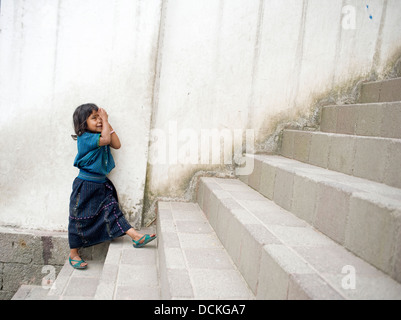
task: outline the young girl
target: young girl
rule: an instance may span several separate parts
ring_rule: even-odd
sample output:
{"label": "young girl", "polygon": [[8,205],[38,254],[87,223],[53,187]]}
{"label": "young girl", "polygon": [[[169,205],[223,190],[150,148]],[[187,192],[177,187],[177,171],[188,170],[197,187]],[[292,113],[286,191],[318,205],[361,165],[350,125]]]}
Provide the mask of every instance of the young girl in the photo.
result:
{"label": "young girl", "polygon": [[110,151],[110,147],[118,150],[121,146],[120,140],[108,121],[108,115],[104,109],[98,107],[94,104],[85,104],[78,107],[74,112],[73,119],[76,136],[72,137],[77,140],[78,152],[73,165],[80,169],[78,177],[74,180],[70,200],[69,210],[70,214],[68,227],[70,251],[69,261],[72,267],[79,269],[87,268],[87,263],[81,259],[78,253],[78,248],[90,246],[128,234],[132,239],[134,247],[138,248],[143,246],[156,238],[156,235],[141,234],[131,227],[121,211],[118,202],[116,190],[111,181],[106,177],[115,166],[114,160]]}

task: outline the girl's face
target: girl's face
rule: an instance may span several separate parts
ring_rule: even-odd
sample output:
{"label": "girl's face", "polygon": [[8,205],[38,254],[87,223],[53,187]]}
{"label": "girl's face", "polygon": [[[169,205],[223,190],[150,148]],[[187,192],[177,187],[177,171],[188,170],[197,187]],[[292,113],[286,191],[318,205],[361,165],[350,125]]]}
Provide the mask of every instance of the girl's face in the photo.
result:
{"label": "girl's face", "polygon": [[88,117],[87,122],[87,126],[88,130],[92,132],[101,133],[102,131],[102,120],[96,110],[93,110],[91,115]]}

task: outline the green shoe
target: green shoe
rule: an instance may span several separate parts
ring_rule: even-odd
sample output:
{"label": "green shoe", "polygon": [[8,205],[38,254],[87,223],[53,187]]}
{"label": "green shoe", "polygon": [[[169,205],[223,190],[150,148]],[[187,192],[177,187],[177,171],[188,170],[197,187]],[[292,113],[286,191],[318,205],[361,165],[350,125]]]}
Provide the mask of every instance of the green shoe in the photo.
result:
{"label": "green shoe", "polygon": [[[147,244],[157,238],[155,237],[157,236],[151,237],[148,233],[138,240],[139,241],[132,240],[133,242],[133,246],[136,248],[140,248]],[[144,239],[144,240],[141,244],[141,240]]]}
{"label": "green shoe", "polygon": [[[72,257],[69,257],[69,262],[72,267],[76,269],[82,270],[87,268],[87,265],[83,266],[81,266],[82,263],[86,263],[85,262],[83,259],[79,260],[74,260],[70,258]],[[78,262],[74,264],[72,262]]]}

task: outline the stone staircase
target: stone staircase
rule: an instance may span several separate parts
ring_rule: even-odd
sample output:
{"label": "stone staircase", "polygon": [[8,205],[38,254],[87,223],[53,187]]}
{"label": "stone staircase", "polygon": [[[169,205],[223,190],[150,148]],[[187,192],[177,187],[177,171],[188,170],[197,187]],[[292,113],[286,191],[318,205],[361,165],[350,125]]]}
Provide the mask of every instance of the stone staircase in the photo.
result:
{"label": "stone staircase", "polygon": [[23,285],[13,299],[293,299],[401,299],[401,79],[367,83],[362,86],[359,104],[327,106],[322,109],[320,131],[284,130],[280,155],[246,155],[255,161],[253,174],[236,179],[200,178],[197,190],[197,203],[158,202],[157,225],[141,232],[153,233],[155,228],[159,239],[143,248],[134,249],[128,236],[111,242],[105,255],[89,261],[90,267],[84,271],[74,270],[66,263],[51,290]]}

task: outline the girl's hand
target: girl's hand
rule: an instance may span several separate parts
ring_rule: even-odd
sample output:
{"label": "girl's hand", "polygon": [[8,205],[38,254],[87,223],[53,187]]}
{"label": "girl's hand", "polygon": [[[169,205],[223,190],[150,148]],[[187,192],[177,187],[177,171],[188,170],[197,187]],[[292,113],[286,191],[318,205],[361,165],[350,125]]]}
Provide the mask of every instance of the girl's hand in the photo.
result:
{"label": "girl's hand", "polygon": [[102,108],[99,108],[98,112],[99,116],[103,121],[108,122],[108,115],[106,111]]}

